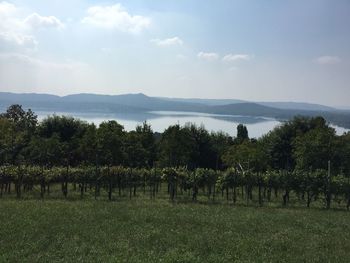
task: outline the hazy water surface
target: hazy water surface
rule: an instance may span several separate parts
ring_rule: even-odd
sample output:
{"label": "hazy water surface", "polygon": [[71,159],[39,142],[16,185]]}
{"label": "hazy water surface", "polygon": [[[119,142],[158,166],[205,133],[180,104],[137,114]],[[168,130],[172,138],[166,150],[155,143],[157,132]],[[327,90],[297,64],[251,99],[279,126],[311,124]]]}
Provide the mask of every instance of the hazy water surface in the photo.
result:
{"label": "hazy water surface", "polygon": [[[186,112],[168,112],[164,111],[158,112],[136,113],[120,113],[116,114],[112,113],[100,113],[62,112],[43,112],[37,111],[39,120],[41,120],[49,115],[54,115],[52,114],[71,116],[98,125],[102,122],[108,120],[115,120],[119,123],[122,124],[127,131],[134,130],[137,125],[145,121],[151,124],[153,131],[162,132],[171,125],[177,124],[184,125],[189,122],[204,126],[209,131],[223,131],[233,136],[236,135],[236,126],[241,123],[247,126],[250,137],[255,137],[257,138],[267,133],[275,127],[281,124],[280,122],[274,119],[261,117],[236,116],[230,115],[221,115]],[[336,128],[338,135],[349,130],[347,129],[335,126],[332,126]]]}

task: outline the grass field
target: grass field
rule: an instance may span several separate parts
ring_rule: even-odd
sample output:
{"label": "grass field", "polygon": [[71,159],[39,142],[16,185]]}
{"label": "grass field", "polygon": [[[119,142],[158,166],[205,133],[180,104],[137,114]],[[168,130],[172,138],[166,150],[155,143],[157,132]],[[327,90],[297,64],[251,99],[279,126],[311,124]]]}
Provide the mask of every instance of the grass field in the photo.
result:
{"label": "grass field", "polygon": [[136,198],[132,200],[121,200],[112,202],[88,200],[22,200],[4,199],[0,200],[0,262],[235,262],[350,262],[350,213],[346,211],[298,208],[256,207],[235,206],[222,204],[193,204],[189,203],[173,204],[165,199],[150,200],[145,198]]}

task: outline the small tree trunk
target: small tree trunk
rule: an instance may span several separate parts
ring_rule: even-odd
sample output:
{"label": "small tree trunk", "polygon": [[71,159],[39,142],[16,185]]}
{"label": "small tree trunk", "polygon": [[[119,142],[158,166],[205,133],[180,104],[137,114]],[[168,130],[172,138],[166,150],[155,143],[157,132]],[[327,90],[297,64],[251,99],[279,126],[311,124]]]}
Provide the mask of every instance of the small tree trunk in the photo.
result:
{"label": "small tree trunk", "polygon": [[45,187],[45,183],[43,179],[42,178],[41,185],[41,199],[45,198],[44,197]]}
{"label": "small tree trunk", "polygon": [[96,181],[95,186],[95,201],[97,199],[98,195],[98,190],[99,186],[98,185],[98,181]]}
{"label": "small tree trunk", "polygon": [[236,203],[237,197],[236,190],[236,186],[234,186],[233,189],[233,201],[235,205]]}
{"label": "small tree trunk", "polygon": [[192,201],[196,202],[197,201],[198,187],[195,185],[193,188],[193,190]]}
{"label": "small tree trunk", "polygon": [[311,203],[312,197],[309,190],[307,192],[307,207],[309,208]]}
{"label": "small tree trunk", "polygon": [[110,202],[112,199],[112,184],[110,181],[109,183],[108,198]]}
{"label": "small tree trunk", "polygon": [[63,193],[65,198],[67,198],[68,190],[68,183],[69,169],[69,165],[67,165],[67,168],[66,173],[63,179],[62,188]]}
{"label": "small tree trunk", "polygon": [[250,196],[248,184],[245,189],[246,193],[246,197],[247,205],[249,205],[249,200]]}
{"label": "small tree trunk", "polygon": [[262,191],[260,181],[259,184],[258,188],[259,196],[259,205],[262,206],[263,205],[262,196]]}
{"label": "small tree trunk", "polygon": [[289,201],[289,191],[290,190],[286,189],[285,194],[283,196],[283,205],[286,206],[288,201]]}
{"label": "small tree trunk", "polygon": [[108,198],[110,202],[112,199],[112,184],[113,184],[112,180],[112,176],[110,174],[110,167],[108,164],[107,171],[107,175],[109,179],[108,190]]}
{"label": "small tree trunk", "polygon": [[261,182],[262,180],[260,176],[260,173],[257,174],[258,180],[258,194],[259,202],[259,206],[262,206],[263,205],[262,192],[262,182]]}
{"label": "small tree trunk", "polygon": [[157,189],[156,185],[159,185],[157,184],[155,185],[153,185],[153,198],[157,197],[156,196],[156,189]]}
{"label": "small tree trunk", "polygon": [[331,201],[331,195],[332,197],[331,190],[331,172],[330,161],[328,161],[328,171],[327,182],[326,199],[326,208],[329,209],[330,209]]}
{"label": "small tree trunk", "polygon": [[83,198],[84,192],[84,183],[81,183],[80,192],[81,198]]}
{"label": "small tree trunk", "polygon": [[1,187],[0,198],[3,196],[4,184],[5,183],[1,183]]}
{"label": "small tree trunk", "polygon": [[216,187],[216,183],[214,183],[213,189],[212,200],[215,201]]}

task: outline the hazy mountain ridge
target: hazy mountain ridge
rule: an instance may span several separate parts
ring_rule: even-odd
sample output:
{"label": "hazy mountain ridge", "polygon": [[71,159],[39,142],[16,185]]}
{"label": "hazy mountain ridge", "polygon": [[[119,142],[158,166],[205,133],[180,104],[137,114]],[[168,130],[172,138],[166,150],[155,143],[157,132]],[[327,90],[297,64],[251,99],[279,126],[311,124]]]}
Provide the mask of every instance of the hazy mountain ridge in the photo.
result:
{"label": "hazy mountain ridge", "polygon": [[339,110],[333,107],[313,103],[293,102],[255,102],[261,105],[277,108],[282,109],[293,110],[301,110],[320,111],[335,111]]}
{"label": "hazy mountain ridge", "polygon": [[[87,94],[76,94],[59,97],[55,95],[30,93],[20,94],[4,92],[0,92],[0,107],[3,109],[14,103],[21,104],[26,108],[30,108],[39,111],[68,112],[103,112],[126,113],[157,111],[180,111],[197,112],[224,115],[236,115],[275,118],[281,120],[287,120],[297,115],[310,116],[315,116],[320,115],[326,118],[330,122],[343,127],[350,128],[350,112],[338,110],[330,107],[316,104],[307,103],[285,102],[246,102],[241,100],[189,99],[177,99],[153,97],[147,96],[141,93],[135,94],[111,95]],[[235,103],[223,104],[225,102],[233,102]],[[274,104],[276,107],[269,106]],[[294,107],[300,107],[295,109]]]}
{"label": "hazy mountain ridge", "polygon": [[221,106],[230,104],[247,103],[254,103],[269,107],[281,109],[309,110],[320,111],[333,111],[338,110],[336,108],[314,103],[296,102],[267,102],[251,101],[253,102],[243,100],[233,99],[209,99],[187,98],[177,98],[157,97],[161,99],[165,99],[171,101],[175,101],[195,103],[199,103],[211,106]]}
{"label": "hazy mountain ridge", "polygon": [[204,105],[209,106],[219,106],[242,103],[253,103],[275,108],[280,109],[284,109],[328,111],[332,111],[341,110],[332,107],[319,104],[299,102],[257,102],[234,99],[209,99],[187,98],[154,97],[148,96],[142,93],[132,94],[110,95],[106,95],[89,93],[71,94],[73,95],[60,96],[48,94],[34,93],[20,93],[0,92],[0,101],[6,100],[13,101],[21,100],[22,101],[35,101],[39,102],[44,101],[56,101],[77,102],[81,103],[84,102],[124,104],[125,105],[137,105],[141,106],[153,104],[153,107],[158,104],[163,106],[170,102],[179,106],[195,105],[199,107]]}
{"label": "hazy mountain ridge", "polygon": [[162,97],[158,97],[156,98],[163,99],[169,101],[174,101],[192,103],[198,103],[211,106],[216,106],[232,104],[241,103],[246,103],[247,101],[235,99],[207,99],[189,98],[178,98]]}
{"label": "hazy mountain ridge", "polygon": [[51,108],[57,106],[56,103],[62,103],[62,105],[67,105],[72,104],[72,107],[76,107],[79,109],[79,104],[89,104],[92,109],[95,105],[100,106],[100,104],[113,105],[113,109],[118,109],[117,104],[121,107],[126,106],[135,111],[155,111],[159,110],[186,111],[198,111],[202,112],[206,106],[198,103],[190,103],[173,101],[169,101],[153,97],[147,96],[141,93],[137,94],[110,95],[88,94],[88,93],[63,96],[62,97],[53,95],[29,93],[27,94],[21,94],[0,92],[0,104],[8,103],[6,104],[17,103],[30,106],[34,109],[43,106]]}

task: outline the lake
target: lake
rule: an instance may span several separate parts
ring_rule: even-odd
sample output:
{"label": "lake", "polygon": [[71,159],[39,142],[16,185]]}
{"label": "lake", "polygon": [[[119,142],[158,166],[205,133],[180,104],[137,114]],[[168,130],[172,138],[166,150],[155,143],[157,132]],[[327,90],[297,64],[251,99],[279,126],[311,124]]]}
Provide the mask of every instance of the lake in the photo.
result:
{"label": "lake", "polygon": [[[39,120],[41,120],[48,116],[53,114],[71,116],[98,125],[102,122],[108,120],[115,120],[119,123],[122,124],[127,131],[134,130],[137,125],[147,121],[155,132],[163,132],[168,126],[176,124],[184,125],[189,122],[204,126],[209,131],[222,131],[234,136],[236,135],[236,126],[241,123],[247,126],[250,138],[257,138],[267,133],[275,127],[282,123],[272,118],[229,115],[220,115],[189,112],[177,112],[163,111],[140,113],[99,113],[63,112],[56,112],[36,111]],[[330,125],[336,129],[338,136],[350,130],[338,126]]]}

